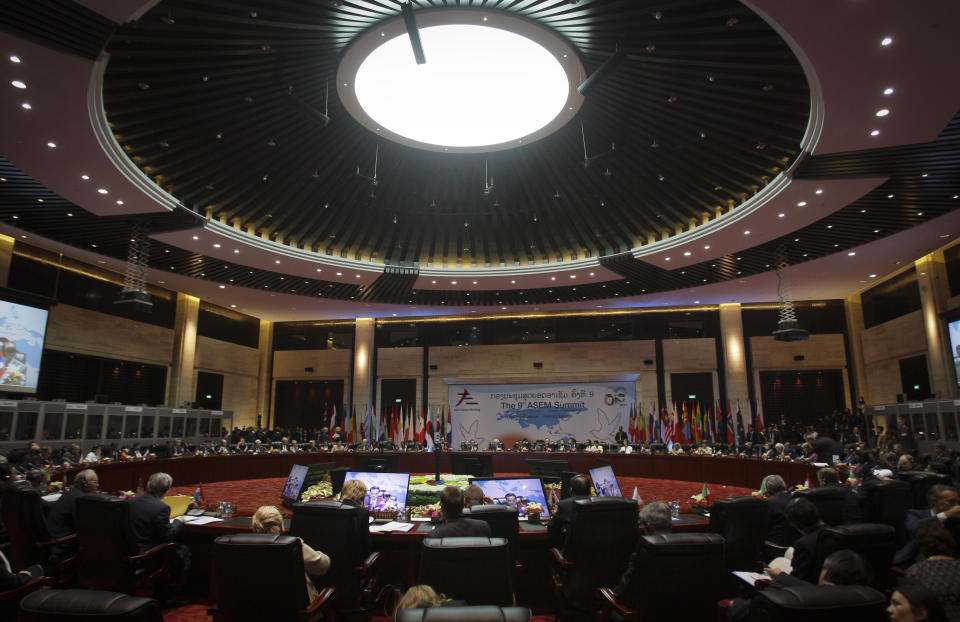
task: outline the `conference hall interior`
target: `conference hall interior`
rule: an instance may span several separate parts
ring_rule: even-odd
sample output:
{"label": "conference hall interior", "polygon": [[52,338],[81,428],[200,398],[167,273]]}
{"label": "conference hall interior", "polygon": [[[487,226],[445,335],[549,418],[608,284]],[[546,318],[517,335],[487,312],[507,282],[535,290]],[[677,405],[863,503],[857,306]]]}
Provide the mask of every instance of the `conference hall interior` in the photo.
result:
{"label": "conference hall interior", "polygon": [[941,0],[259,0],[7,0],[0,17],[0,620],[531,622],[686,620],[960,621],[960,38],[960,3]]}

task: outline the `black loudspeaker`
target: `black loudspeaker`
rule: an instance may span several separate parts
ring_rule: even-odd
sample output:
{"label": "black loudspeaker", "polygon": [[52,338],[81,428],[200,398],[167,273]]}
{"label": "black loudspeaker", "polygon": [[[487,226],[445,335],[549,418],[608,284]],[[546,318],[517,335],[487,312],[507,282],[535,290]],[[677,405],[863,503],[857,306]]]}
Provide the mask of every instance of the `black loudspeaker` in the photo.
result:
{"label": "black loudspeaker", "polygon": [[643,362],[644,365],[653,365],[654,363],[654,361],[649,359],[645,360]]}
{"label": "black loudspeaker", "polygon": [[438,369],[438,365],[434,364],[429,365],[429,367],[430,370],[436,370]]}
{"label": "black loudspeaker", "polygon": [[805,356],[803,355],[796,355],[792,358],[796,361],[801,361],[805,360]]}
{"label": "black loudspeaker", "polygon": [[314,370],[314,368],[312,367],[305,367],[304,370],[306,372],[313,372]]}
{"label": "black loudspeaker", "polygon": [[543,367],[543,363],[541,362],[533,362],[533,367],[536,368],[541,368]]}

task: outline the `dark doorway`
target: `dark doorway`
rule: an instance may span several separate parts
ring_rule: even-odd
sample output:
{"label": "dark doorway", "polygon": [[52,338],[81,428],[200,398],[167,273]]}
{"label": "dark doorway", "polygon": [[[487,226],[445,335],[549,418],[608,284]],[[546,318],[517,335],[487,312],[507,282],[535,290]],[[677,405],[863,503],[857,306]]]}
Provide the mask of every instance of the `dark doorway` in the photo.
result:
{"label": "dark doorway", "polygon": [[930,385],[927,364],[927,360],[925,354],[903,359],[902,358],[899,362],[902,391],[908,401],[917,401],[925,399],[930,395]]}
{"label": "dark doorway", "polygon": [[198,408],[213,410],[222,410],[223,381],[223,375],[214,373],[204,372],[198,372],[195,402]]}
{"label": "dark doorway", "polygon": [[786,416],[787,421],[807,425],[814,425],[817,419],[830,414],[835,410],[842,410],[845,406],[845,395],[842,370],[827,370],[795,371],[786,370],[782,371],[760,371],[760,385],[763,404],[764,418],[766,422],[775,422],[780,420],[782,414]]}
{"label": "dark doorway", "polygon": [[713,386],[713,375],[709,372],[705,373],[671,373],[670,377],[672,398],[675,403],[690,402],[694,401],[712,405],[714,401]]}
{"label": "dark doorway", "polygon": [[286,428],[302,427],[307,428],[329,427],[334,411],[341,425],[344,416],[343,405],[344,382],[340,380],[319,381],[303,380],[277,381],[274,425]]}
{"label": "dark doorway", "polygon": [[415,407],[416,403],[416,379],[381,379],[381,404],[383,409],[389,409],[395,407]]}

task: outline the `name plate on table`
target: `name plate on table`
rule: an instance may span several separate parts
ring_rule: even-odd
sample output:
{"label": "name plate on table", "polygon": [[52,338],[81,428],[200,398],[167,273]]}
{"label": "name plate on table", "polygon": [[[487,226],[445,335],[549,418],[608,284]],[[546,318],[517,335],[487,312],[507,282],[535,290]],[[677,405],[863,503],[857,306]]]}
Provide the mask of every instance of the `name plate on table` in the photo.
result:
{"label": "name plate on table", "polygon": [[67,410],[87,410],[87,405],[85,404],[73,403],[69,403],[65,405]]}
{"label": "name plate on table", "polygon": [[129,406],[125,407],[125,412],[142,412],[144,408],[137,406]]}
{"label": "name plate on table", "polygon": [[16,408],[18,404],[18,402],[13,400],[0,400],[0,407],[5,407]]}

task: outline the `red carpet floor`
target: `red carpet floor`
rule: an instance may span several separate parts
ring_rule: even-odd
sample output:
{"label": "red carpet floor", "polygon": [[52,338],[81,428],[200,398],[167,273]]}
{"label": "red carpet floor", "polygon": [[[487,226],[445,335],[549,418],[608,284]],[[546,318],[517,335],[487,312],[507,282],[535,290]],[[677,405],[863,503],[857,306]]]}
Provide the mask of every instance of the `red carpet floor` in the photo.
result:
{"label": "red carpet floor", "polygon": [[[202,485],[203,496],[207,504],[229,501],[234,502],[237,515],[252,515],[260,505],[276,505],[287,518],[291,515],[290,511],[281,505],[280,492],[285,482],[285,478],[264,478],[266,479],[222,482]],[[704,483],[624,477],[617,477],[622,494],[626,497],[632,497],[635,486],[643,502],[680,500],[682,512],[689,510],[691,496],[701,492]],[[707,483],[714,500],[750,494],[751,489]],[[197,486],[179,486],[172,489],[169,494],[174,495],[180,494],[193,495]],[[506,477],[520,474],[501,474]]]}

